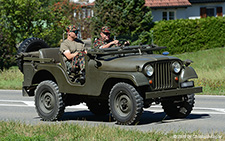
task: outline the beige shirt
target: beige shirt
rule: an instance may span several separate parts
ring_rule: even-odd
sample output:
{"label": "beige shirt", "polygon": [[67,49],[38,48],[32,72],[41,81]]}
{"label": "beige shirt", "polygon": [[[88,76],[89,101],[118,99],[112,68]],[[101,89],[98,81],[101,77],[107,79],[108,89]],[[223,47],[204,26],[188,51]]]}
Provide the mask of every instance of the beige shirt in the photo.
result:
{"label": "beige shirt", "polygon": [[85,49],[84,47],[85,45],[81,43],[75,41],[71,41],[67,39],[63,41],[60,46],[60,51],[63,52],[67,51],[68,50],[71,52],[69,53],[73,53],[77,51],[81,51]]}

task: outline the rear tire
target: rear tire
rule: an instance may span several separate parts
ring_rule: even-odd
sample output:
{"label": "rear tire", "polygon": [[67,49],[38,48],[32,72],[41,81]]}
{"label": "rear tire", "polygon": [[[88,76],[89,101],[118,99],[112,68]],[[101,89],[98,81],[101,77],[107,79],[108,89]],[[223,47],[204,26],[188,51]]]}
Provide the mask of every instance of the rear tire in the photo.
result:
{"label": "rear tire", "polygon": [[[28,52],[37,51],[43,48],[49,48],[48,44],[43,40],[39,38],[33,37],[34,38],[29,38],[23,41],[20,45],[17,51],[17,54]],[[17,60],[17,64],[21,72],[23,73],[23,60],[22,58],[18,58]]]}
{"label": "rear tire", "polygon": [[62,95],[59,91],[58,87],[56,83],[50,80],[46,80],[46,81],[41,82],[37,87],[35,91],[35,104],[38,115],[44,120],[47,121],[52,121],[59,120],[62,116],[64,114],[65,104],[64,104]]}
{"label": "rear tire", "polygon": [[126,83],[120,82],[122,83],[117,83],[111,90],[109,98],[109,104],[110,110],[114,119],[116,120],[118,124],[130,125],[131,124],[136,124],[138,123],[143,111],[143,99],[137,91],[132,85]]}
{"label": "rear tire", "polygon": [[174,118],[185,118],[190,114],[193,109],[195,101],[194,94],[189,94],[189,95],[177,97],[173,97],[166,99],[165,98],[162,102],[162,106],[164,110],[164,111],[169,117]]}

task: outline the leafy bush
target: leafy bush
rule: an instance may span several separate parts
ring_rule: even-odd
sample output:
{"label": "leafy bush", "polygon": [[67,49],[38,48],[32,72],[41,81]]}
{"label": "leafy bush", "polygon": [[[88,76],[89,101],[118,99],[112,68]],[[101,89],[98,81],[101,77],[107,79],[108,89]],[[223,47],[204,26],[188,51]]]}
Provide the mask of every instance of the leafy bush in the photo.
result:
{"label": "leafy bush", "polygon": [[12,40],[13,39],[9,38],[7,32],[2,32],[2,26],[0,26],[0,71],[4,69],[5,68],[7,69],[11,67],[9,66],[15,65],[15,60],[14,53],[13,53],[15,49],[16,48],[12,48],[13,45]]}
{"label": "leafy bush", "polygon": [[225,46],[225,17],[207,17],[209,18],[198,19],[194,20],[184,19],[165,21],[161,21],[155,24],[155,25],[151,30],[153,31],[154,37],[154,43],[160,46],[167,46],[166,50],[170,52],[171,54],[175,54],[187,52],[195,52],[195,51]]}

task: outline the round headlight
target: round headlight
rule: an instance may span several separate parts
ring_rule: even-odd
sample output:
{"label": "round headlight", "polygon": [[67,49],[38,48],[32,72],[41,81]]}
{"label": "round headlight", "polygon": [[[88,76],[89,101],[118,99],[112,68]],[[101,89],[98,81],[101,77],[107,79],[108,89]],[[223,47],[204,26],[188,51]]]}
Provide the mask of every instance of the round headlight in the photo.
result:
{"label": "round headlight", "polygon": [[175,61],[172,65],[172,67],[175,73],[179,73],[181,69],[181,67],[180,63],[176,62]]}
{"label": "round headlight", "polygon": [[151,65],[147,65],[145,68],[145,72],[147,76],[152,76],[154,72],[154,70],[152,66]]}

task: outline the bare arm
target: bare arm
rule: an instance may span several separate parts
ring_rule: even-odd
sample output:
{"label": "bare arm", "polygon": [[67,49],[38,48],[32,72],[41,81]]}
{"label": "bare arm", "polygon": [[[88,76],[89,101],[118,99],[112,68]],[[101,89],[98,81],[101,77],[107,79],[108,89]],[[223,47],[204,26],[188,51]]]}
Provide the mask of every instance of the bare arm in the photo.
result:
{"label": "bare arm", "polygon": [[108,48],[112,45],[114,44],[118,44],[120,42],[117,40],[115,40],[105,45],[103,45],[99,48]]}
{"label": "bare arm", "polygon": [[75,53],[72,53],[68,50],[67,50],[63,52],[66,57],[68,60],[72,60],[74,57],[78,55],[78,54],[77,50]]}

